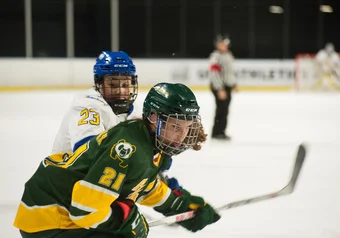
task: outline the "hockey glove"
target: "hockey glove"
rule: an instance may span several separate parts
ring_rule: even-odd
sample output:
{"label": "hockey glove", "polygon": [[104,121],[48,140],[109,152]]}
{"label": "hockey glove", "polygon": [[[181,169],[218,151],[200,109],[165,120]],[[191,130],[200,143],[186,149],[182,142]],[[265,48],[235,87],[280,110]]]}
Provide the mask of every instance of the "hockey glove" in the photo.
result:
{"label": "hockey glove", "polygon": [[123,221],[116,231],[116,233],[125,237],[126,238],[146,238],[148,235],[149,231],[149,227],[147,222],[145,218],[139,211],[137,206],[131,202],[126,202],[116,201],[112,204],[112,208],[115,210],[119,209],[124,212],[123,213]]}
{"label": "hockey glove", "polygon": [[182,189],[182,188],[179,184],[178,180],[176,178],[172,177],[173,178],[165,178],[167,179],[166,183],[171,190],[177,190],[181,191]]}
{"label": "hockey glove", "polygon": [[205,203],[204,199],[201,197],[191,195],[187,190],[181,188],[181,191],[177,190],[172,191],[178,196],[172,203],[170,207],[164,210],[161,208],[155,208],[156,211],[161,212],[164,216],[169,216],[181,213],[192,210],[196,211],[195,212],[195,216],[191,219],[177,223],[182,226],[188,230],[194,232],[201,230],[208,225],[217,222],[220,218],[220,217],[209,204]]}

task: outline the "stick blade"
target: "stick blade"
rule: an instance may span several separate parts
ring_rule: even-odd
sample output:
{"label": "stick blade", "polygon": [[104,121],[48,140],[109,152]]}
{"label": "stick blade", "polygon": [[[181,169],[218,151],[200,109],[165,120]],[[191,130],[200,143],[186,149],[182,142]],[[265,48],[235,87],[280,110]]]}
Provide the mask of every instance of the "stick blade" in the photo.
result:
{"label": "stick blade", "polygon": [[298,148],[298,151],[296,157],[294,168],[293,170],[291,179],[289,183],[285,189],[283,190],[286,190],[286,193],[291,193],[293,192],[297,181],[302,167],[305,160],[306,154],[307,152],[306,147],[304,144],[300,144]]}

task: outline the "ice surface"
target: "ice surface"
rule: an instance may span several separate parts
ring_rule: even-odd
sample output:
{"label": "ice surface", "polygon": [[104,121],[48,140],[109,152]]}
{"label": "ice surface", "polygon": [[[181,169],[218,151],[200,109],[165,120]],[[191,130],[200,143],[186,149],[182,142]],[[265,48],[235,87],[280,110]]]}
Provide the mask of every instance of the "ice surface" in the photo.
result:
{"label": "ice surface", "polygon": [[[194,237],[199,238],[213,237],[218,238],[335,238],[340,236],[340,94],[321,94],[285,92],[240,92],[234,95],[231,108],[228,133],[234,139],[230,142],[222,142],[209,139],[201,152],[189,151],[175,158],[170,174],[177,177],[182,185],[194,193],[204,196],[206,200],[215,206],[278,190],[288,182],[298,144],[305,141],[308,146],[308,154],[295,191],[292,195],[255,204],[224,211],[220,221],[200,232],[193,234],[179,227],[175,228],[160,226],[151,229],[150,238]],[[1,184],[0,209],[0,237],[19,238],[19,233],[12,225],[16,208],[19,203],[25,181],[32,175],[42,158],[49,154],[63,115],[70,105],[74,91],[36,91],[30,92],[0,93],[0,110],[1,158],[2,164],[0,168]],[[214,109],[214,101],[210,92],[196,92],[201,106],[201,114],[208,134],[212,128]],[[136,111],[141,111],[145,92],[140,92],[137,101]],[[160,217],[145,207],[144,211],[153,217]]]}

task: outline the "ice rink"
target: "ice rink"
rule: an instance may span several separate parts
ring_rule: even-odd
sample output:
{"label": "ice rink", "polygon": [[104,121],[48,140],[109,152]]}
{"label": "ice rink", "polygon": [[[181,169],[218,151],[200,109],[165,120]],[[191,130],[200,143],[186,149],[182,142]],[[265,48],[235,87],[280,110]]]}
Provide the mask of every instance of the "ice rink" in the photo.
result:
{"label": "ice rink", "polygon": [[[180,227],[170,227],[160,226],[151,229],[149,238],[197,237],[201,238],[340,238],[340,94],[330,93],[262,92],[240,92],[234,95],[231,107],[228,133],[233,138],[231,142],[214,141],[209,138],[201,152],[188,151],[175,158],[170,174],[177,177],[182,185],[193,193],[204,196],[207,201],[216,207],[237,200],[255,196],[281,189],[289,180],[298,144],[304,141],[308,146],[307,156],[295,191],[292,195],[224,211],[220,221],[197,233],[190,233]],[[1,182],[0,211],[0,238],[20,238],[19,233],[12,225],[16,210],[19,203],[25,182],[33,173],[42,159],[50,153],[54,139],[63,116],[70,104],[75,91],[0,92],[1,113],[0,118],[1,149],[2,154],[0,170]],[[202,120],[209,134],[211,130],[215,105],[210,92],[196,92],[201,108]],[[137,101],[136,112],[141,110],[145,92],[140,92]],[[144,211],[155,217],[160,217],[148,209]]]}

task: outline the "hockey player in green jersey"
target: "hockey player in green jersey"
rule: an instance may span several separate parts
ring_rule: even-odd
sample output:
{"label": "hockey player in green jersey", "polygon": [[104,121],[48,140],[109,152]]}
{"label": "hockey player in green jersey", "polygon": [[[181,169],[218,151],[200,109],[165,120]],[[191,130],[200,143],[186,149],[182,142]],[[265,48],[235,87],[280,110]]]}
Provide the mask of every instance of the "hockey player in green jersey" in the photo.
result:
{"label": "hockey player in green jersey", "polygon": [[206,138],[200,121],[199,108],[194,94],[189,88],[182,84],[159,83],[152,88],[147,95],[144,102],[142,119],[125,121],[101,133],[80,147],[72,154],[53,154],[43,160],[34,174],[26,183],[24,193],[15,218],[14,226],[18,228],[23,238],[67,238],[71,237],[84,238],[90,237],[103,238],[116,238],[120,237],[133,238],[144,238],[148,236],[149,228],[146,220],[137,208],[136,203],[152,207],[157,211],[167,216],[195,209],[197,215],[192,219],[178,223],[190,231],[195,232],[217,221],[220,217],[209,204],[205,202],[203,198],[191,195],[186,189],[173,191],[162,181],[157,177],[162,168],[167,167],[171,156],[180,154],[188,149],[200,150],[201,144]]}

